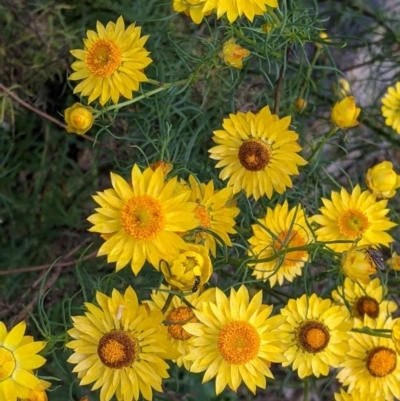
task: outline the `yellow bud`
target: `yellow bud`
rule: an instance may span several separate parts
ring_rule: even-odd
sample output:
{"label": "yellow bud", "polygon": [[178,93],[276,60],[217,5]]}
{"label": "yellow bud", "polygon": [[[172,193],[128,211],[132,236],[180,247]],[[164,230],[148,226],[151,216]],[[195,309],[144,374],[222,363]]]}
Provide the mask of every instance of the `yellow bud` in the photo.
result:
{"label": "yellow bud", "polygon": [[66,129],[68,133],[75,133],[79,135],[82,135],[88,131],[92,126],[94,122],[93,109],[89,106],[82,105],[81,103],[76,103],[71,107],[67,108],[65,111],[65,122],[68,124]]}
{"label": "yellow bud", "polygon": [[342,99],[347,96],[351,95],[351,88],[349,83],[345,78],[341,77],[338,80],[337,84],[334,83],[332,86],[333,92],[337,96]]}
{"label": "yellow bud", "polygon": [[163,161],[160,160],[150,165],[150,167],[154,172],[157,168],[161,168],[165,176],[166,175],[173,169],[173,165],[171,163],[167,163]]}
{"label": "yellow bud", "polygon": [[388,161],[385,161],[378,164],[367,170],[367,173],[365,179],[366,184],[369,189],[376,197],[381,198],[390,198],[394,196],[396,192],[396,189],[400,187],[400,177],[393,169],[392,163]]}
{"label": "yellow bud", "polygon": [[295,106],[296,110],[301,111],[302,111],[306,108],[307,104],[307,101],[305,99],[301,98],[297,98],[295,102]]}
{"label": "yellow bud", "polygon": [[[319,33],[319,38],[326,42],[329,42],[330,41],[328,36],[326,32],[324,31],[320,32]],[[316,42],[314,43],[317,48],[322,48],[322,44],[318,42]]]}
{"label": "yellow bud", "polygon": [[388,258],[387,262],[386,262],[390,268],[391,269],[396,271],[400,271],[400,255],[399,255],[395,252],[393,252],[392,256],[389,260]]}
{"label": "yellow bud", "polygon": [[357,281],[365,285],[369,284],[370,280],[370,275],[376,274],[376,266],[374,262],[369,255],[367,250],[367,246],[354,246],[342,254],[341,266],[344,274],[352,280]]}
{"label": "yellow bud", "polygon": [[23,401],[48,401],[48,398],[45,390],[51,386],[51,383],[44,380],[40,380],[40,384],[37,385],[34,389],[30,389],[29,397],[28,398],[24,398]]}
{"label": "yellow bud", "polygon": [[241,47],[241,46],[236,44],[234,37],[224,43],[222,51],[220,52],[220,56],[228,66],[240,69],[243,67],[242,59],[250,55],[250,51]]}
{"label": "yellow bud", "polygon": [[337,126],[343,130],[358,125],[357,117],[359,116],[361,109],[356,107],[355,101],[353,96],[348,96],[339,102],[337,102],[331,111],[331,119]]}
{"label": "yellow bud", "polygon": [[266,23],[261,26],[262,31],[265,31],[263,32],[268,33],[272,31],[273,27],[273,25],[269,23]]}

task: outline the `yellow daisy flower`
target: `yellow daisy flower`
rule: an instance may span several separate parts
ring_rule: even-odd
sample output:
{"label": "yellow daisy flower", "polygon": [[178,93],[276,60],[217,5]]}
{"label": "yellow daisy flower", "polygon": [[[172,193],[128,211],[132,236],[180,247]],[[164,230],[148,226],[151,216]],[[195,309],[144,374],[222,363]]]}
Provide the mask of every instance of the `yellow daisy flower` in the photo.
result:
{"label": "yellow daisy flower", "polygon": [[394,87],[388,87],[387,93],[385,95],[382,100],[383,105],[381,109],[383,117],[385,118],[385,124],[390,127],[394,129],[400,135],[400,82],[397,82]]}
{"label": "yellow daisy flower", "polygon": [[29,397],[33,389],[40,386],[41,382],[39,378],[33,374],[33,370],[37,369],[46,363],[46,359],[37,354],[46,346],[46,341],[33,341],[32,336],[24,336],[26,325],[25,321],[21,321],[8,332],[4,323],[0,321],[0,400],[15,401],[19,398],[23,399]]}
{"label": "yellow daisy flower", "polygon": [[371,168],[367,170],[365,181],[368,188],[377,198],[390,198],[396,195],[396,189],[400,188],[400,176],[393,169],[393,164],[388,161],[384,161],[380,163],[375,165]]}
{"label": "yellow daisy flower", "polygon": [[186,16],[190,16],[190,17],[196,24],[200,24],[205,16],[211,15],[212,9],[205,12],[203,10],[206,0],[173,0],[173,7],[174,11],[179,12],[183,12]]}
{"label": "yellow daisy flower", "polygon": [[289,334],[288,348],[283,355],[288,359],[281,365],[285,367],[291,365],[293,370],[298,370],[298,375],[302,379],[313,374],[316,377],[328,375],[330,366],[336,368],[345,357],[348,349],[349,330],[353,327],[348,311],[337,305],[333,305],[330,299],[323,299],[314,294],[309,297],[305,294],[301,298],[289,300],[288,304],[281,310],[281,314],[287,318],[286,323],[279,329]]}
{"label": "yellow daisy flower", "polygon": [[223,180],[229,179],[228,186],[233,187],[233,192],[237,193],[244,189],[247,197],[253,195],[256,200],[265,194],[270,199],[274,190],[281,194],[288,188],[293,186],[289,175],[299,175],[297,165],[307,165],[307,161],[297,154],[302,148],[297,144],[298,134],[288,129],[291,121],[290,115],[281,119],[275,114],[271,114],[270,110],[267,105],[256,114],[250,112],[244,113],[230,114],[229,119],[224,119],[223,130],[214,131],[213,141],[219,145],[209,149],[211,159],[219,160],[216,167],[223,167],[219,177]]}
{"label": "yellow daisy flower", "polygon": [[181,191],[174,193],[177,186],[177,177],[173,178],[166,183],[162,169],[158,168],[154,171],[149,167],[142,172],[136,164],[132,169],[131,178],[132,185],[130,185],[120,176],[111,172],[111,181],[113,188],[97,193],[93,198],[101,207],[96,209],[96,213],[87,218],[94,226],[88,230],[106,235],[106,241],[99,249],[98,256],[108,255],[108,262],[116,262],[116,270],[118,271],[124,267],[131,261],[131,268],[135,275],[139,273],[146,260],[158,269],[160,259],[167,259],[171,254],[178,253],[180,249],[186,249],[186,244],[176,232],[191,230],[199,224],[193,212],[197,204],[187,201],[190,195],[190,190]]}
{"label": "yellow daisy flower", "polygon": [[242,285],[237,292],[232,288],[228,298],[220,289],[216,288],[216,302],[204,301],[194,313],[200,323],[191,323],[184,325],[185,331],[196,337],[192,342],[193,348],[185,358],[192,363],[190,371],[196,373],[205,371],[203,383],[216,377],[216,394],[221,393],[227,386],[236,392],[242,380],[254,394],[257,387],[266,388],[266,377],[274,378],[269,368],[271,362],[281,362],[285,360],[283,353],[284,345],[281,340],[285,335],[280,332],[279,328],[285,320],[281,315],[268,318],[272,311],[272,306],[262,304],[262,291],[260,291],[250,300],[248,289]]}
{"label": "yellow daisy flower", "polygon": [[[288,203],[286,200],[283,204],[277,204],[274,209],[268,208],[266,216],[262,219],[258,220],[259,224],[252,225],[254,236],[249,239],[250,247],[248,252],[249,256],[256,255],[257,259],[265,259],[275,257],[273,260],[255,263],[249,263],[249,266],[254,269],[253,275],[258,279],[269,280],[270,286],[274,286],[277,282],[282,285],[285,278],[291,283],[295,276],[300,276],[302,272],[302,268],[308,258],[308,252],[304,250],[298,250],[290,251],[290,248],[302,247],[313,242],[313,237],[308,225],[306,216],[304,211],[300,205],[289,210]],[[280,251],[288,249],[289,250],[279,257],[276,254]]]}
{"label": "yellow daisy flower", "polygon": [[[400,398],[400,386],[399,382],[400,372],[400,355],[397,354],[392,339],[384,337],[379,337],[357,332],[351,332],[349,343],[350,348],[346,355],[345,359],[341,364],[341,369],[337,375],[337,377],[342,384],[348,386],[348,392],[352,392],[355,389],[371,395],[380,396]],[[391,330],[393,327],[393,320],[383,314],[374,320],[365,314],[364,319],[364,325],[374,329],[382,329]]]}
{"label": "yellow daisy flower", "polygon": [[[394,239],[385,231],[397,225],[384,216],[389,213],[389,209],[385,208],[387,204],[387,200],[383,200],[377,201],[375,196],[368,191],[361,192],[361,187],[357,184],[350,195],[343,187],[340,193],[332,191],[331,196],[332,200],[321,198],[324,206],[319,209],[322,214],[313,216],[313,220],[323,227],[316,230],[317,240],[322,242],[333,241],[344,241],[342,240],[355,241],[358,239],[357,245],[375,245],[382,244],[387,247]],[[348,250],[352,245],[351,241],[346,243],[327,243],[327,246],[337,252],[342,252]]]}
{"label": "yellow daisy flower", "polygon": [[236,234],[234,218],[238,215],[240,211],[233,200],[232,188],[224,188],[220,190],[215,190],[213,181],[208,182],[208,184],[200,183],[196,180],[194,176],[190,175],[189,181],[191,192],[189,201],[197,203],[195,211],[196,217],[199,223],[198,228],[203,231],[196,230],[192,239],[194,242],[203,244],[212,254],[215,258],[216,254],[216,244],[221,245],[232,246],[230,238],[228,234]]}
{"label": "yellow daisy flower", "polygon": [[[184,358],[193,348],[193,342],[196,338],[187,332],[183,327],[186,323],[194,323],[199,321],[194,314],[193,309],[187,305],[189,304],[198,309],[204,301],[215,302],[215,288],[209,288],[202,293],[197,292],[184,297],[185,303],[180,296],[174,296],[171,303],[164,313],[164,318],[170,339],[174,348],[178,350],[181,355],[175,361],[179,367],[183,366],[189,371],[193,362]],[[159,291],[152,291],[151,297],[152,301],[146,301],[151,310],[156,310],[161,311],[165,306],[169,294],[165,291],[170,289],[162,284]]]}
{"label": "yellow daisy flower", "polygon": [[346,393],[346,391],[342,388],[340,388],[340,393],[335,393],[334,396],[335,401],[388,401],[385,396],[380,396],[376,397],[375,395],[366,393],[355,389],[350,393],[352,394]]}
{"label": "yellow daisy flower", "polygon": [[76,365],[73,370],[81,380],[80,385],[85,385],[95,382],[91,390],[95,390],[101,387],[100,401],[108,401],[115,394],[118,401],[127,401],[138,400],[140,396],[147,400],[151,400],[153,389],[162,392],[161,382],[163,378],[169,378],[167,371],[169,365],[163,359],[176,359],[180,354],[172,349],[172,345],[168,338],[167,329],[162,325],[163,317],[162,312],[152,311],[145,305],[139,305],[135,291],[129,286],[123,294],[114,289],[110,298],[97,290],[96,299],[100,308],[91,303],[84,303],[87,310],[84,316],[76,316],[72,317],[74,327],[67,332],[74,339],[65,345],[75,351],[67,361]]}
{"label": "yellow daisy flower", "polygon": [[216,9],[217,13],[217,17],[219,18],[226,13],[228,19],[231,24],[239,17],[244,16],[252,22],[255,16],[259,15],[263,15],[267,10],[267,6],[274,8],[278,7],[278,0],[207,0],[203,10],[205,12]]}
{"label": "yellow daisy flower", "polygon": [[65,110],[65,121],[67,124],[66,131],[69,133],[75,133],[78,135],[82,135],[86,133],[92,126],[94,122],[93,109],[92,107],[83,105],[80,103],[75,103],[74,105],[66,109]]}
{"label": "yellow daisy flower", "polygon": [[364,315],[368,316],[372,319],[377,319],[379,315],[390,316],[397,308],[396,303],[390,300],[385,300],[385,296],[387,295],[387,288],[381,285],[379,278],[373,279],[369,284],[365,285],[346,278],[343,287],[341,285],[331,293],[333,299],[336,303],[344,306],[350,310],[352,314],[352,316],[356,318],[354,321],[355,325],[360,326],[364,319]]}
{"label": "yellow daisy flower", "polygon": [[344,130],[355,126],[359,124],[357,119],[362,109],[356,107],[355,100],[353,96],[348,96],[343,99],[335,104],[331,111],[331,119],[340,129]]}
{"label": "yellow daisy flower", "polygon": [[376,274],[376,263],[371,257],[368,250],[368,246],[352,246],[350,249],[342,253],[341,264],[343,274],[352,280],[366,285],[370,283],[370,276]]}
{"label": "yellow daisy flower", "polygon": [[116,22],[109,22],[105,28],[101,23],[97,22],[97,32],[91,30],[87,31],[87,39],[84,39],[84,49],[75,49],[70,51],[73,56],[79,60],[70,65],[74,71],[69,77],[70,80],[83,80],[74,88],[74,93],[79,93],[83,96],[89,96],[88,104],[99,98],[100,104],[103,105],[110,99],[117,105],[120,95],[132,100],[132,92],[139,90],[139,83],[148,80],[142,70],[153,61],[148,57],[149,53],[143,47],[149,36],[141,36],[141,28],[132,24],[126,29],[121,15]]}
{"label": "yellow daisy flower", "polygon": [[219,55],[224,61],[226,65],[239,69],[243,67],[242,59],[250,55],[250,51],[244,48],[237,44],[236,43],[236,39],[232,38],[223,43],[223,48]]}

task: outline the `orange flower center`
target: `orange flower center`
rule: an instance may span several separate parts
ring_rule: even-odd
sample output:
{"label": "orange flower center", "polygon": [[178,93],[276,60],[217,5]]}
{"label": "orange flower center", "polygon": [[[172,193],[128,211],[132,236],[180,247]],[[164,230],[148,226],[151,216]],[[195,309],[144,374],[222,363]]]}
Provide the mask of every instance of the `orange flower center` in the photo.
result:
{"label": "orange flower center", "polygon": [[154,240],[159,233],[164,230],[165,224],[166,224],[164,212],[161,204],[158,200],[148,195],[140,195],[132,198],[125,202],[125,203],[121,210],[121,225],[127,234],[136,240],[143,241],[149,241]]}
{"label": "orange flower center", "polygon": [[397,364],[397,355],[395,351],[389,348],[383,347],[376,347],[370,351],[367,357],[366,361],[366,365],[368,370],[372,376],[377,377],[384,377],[388,375],[393,372],[396,368]]}
{"label": "orange flower center", "polygon": [[[290,248],[304,246],[307,242],[303,236],[299,231],[292,229],[290,232],[286,231],[281,232],[273,242],[273,247],[277,252],[283,248]],[[301,250],[288,252],[284,255],[285,258],[283,264],[284,267],[292,267],[296,266],[299,262],[304,261],[307,257],[307,252]]]}
{"label": "orange flower center", "polygon": [[139,357],[139,346],[137,340],[126,332],[121,330],[114,330],[104,335],[100,340],[97,348],[97,352],[102,363],[109,368],[119,369],[131,366],[134,361]]}
{"label": "orange flower center", "polygon": [[195,209],[195,213],[196,217],[200,222],[201,227],[204,228],[209,228],[211,224],[211,219],[209,214],[205,207],[201,205],[198,205]]}
{"label": "orange flower center", "polygon": [[379,312],[379,305],[377,301],[375,299],[368,296],[363,296],[358,299],[357,300],[354,305],[354,314],[356,317],[363,318],[365,314],[374,319],[378,318]]}
{"label": "orange flower center", "polygon": [[101,78],[108,77],[114,73],[120,66],[122,59],[122,50],[112,39],[97,39],[88,50],[85,61],[87,68],[92,75]]}
{"label": "orange flower center", "polygon": [[344,212],[340,217],[338,221],[339,231],[345,236],[350,239],[355,239],[363,236],[363,235],[370,226],[368,219],[364,213],[358,210],[351,210],[351,209]]}
{"label": "orange flower center", "polygon": [[261,340],[260,336],[255,327],[248,322],[240,321],[235,321],[227,324],[222,328],[218,336],[217,343],[217,347],[218,351],[225,361],[233,365],[241,365],[246,363],[257,357],[260,348]]}
{"label": "orange flower center", "polygon": [[271,148],[263,142],[259,140],[249,140],[244,142],[243,142],[239,149],[238,157],[241,164],[246,170],[254,172],[264,170],[268,165],[270,161]]}
{"label": "orange flower center", "polygon": [[317,353],[323,351],[329,343],[330,335],[328,330],[325,325],[317,321],[306,321],[301,324],[297,330],[296,335],[297,340],[298,344],[301,348],[307,352],[312,353]]}
{"label": "orange flower center", "polygon": [[177,308],[170,311],[166,319],[168,322],[168,331],[172,338],[183,341],[188,340],[192,335],[187,332],[182,326],[188,323],[195,323],[200,322],[195,316],[190,308],[185,306],[181,306]]}
{"label": "orange flower center", "polygon": [[13,353],[7,349],[1,346],[0,347],[0,382],[10,377],[13,373],[16,367],[16,362]]}

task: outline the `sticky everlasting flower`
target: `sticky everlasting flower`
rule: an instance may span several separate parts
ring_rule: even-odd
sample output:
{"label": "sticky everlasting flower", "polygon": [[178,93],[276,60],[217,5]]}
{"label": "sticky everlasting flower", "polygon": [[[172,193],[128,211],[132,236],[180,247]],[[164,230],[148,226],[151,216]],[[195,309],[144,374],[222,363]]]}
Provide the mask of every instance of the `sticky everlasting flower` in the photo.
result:
{"label": "sticky everlasting flower", "polygon": [[370,394],[363,392],[359,390],[353,389],[350,394],[346,392],[343,388],[341,388],[339,393],[335,393],[334,396],[335,401],[388,401],[384,395],[378,396],[374,394]]}
{"label": "sticky everlasting flower", "polygon": [[367,250],[367,246],[353,246],[342,254],[341,266],[344,274],[352,280],[357,281],[364,284],[368,284],[370,281],[370,275],[376,274],[376,266],[373,260],[370,256]]}
{"label": "sticky everlasting flower", "polygon": [[387,263],[392,270],[400,271],[400,255],[399,255],[395,252],[394,251],[390,259],[387,260]]}
{"label": "sticky everlasting flower", "polygon": [[[318,241],[341,241],[345,240],[352,241],[359,240],[357,245],[377,245],[381,244],[387,247],[394,239],[385,231],[397,225],[390,221],[386,215],[390,211],[386,208],[387,200],[377,201],[374,195],[367,191],[361,192],[361,188],[358,184],[350,194],[343,187],[339,193],[332,191],[331,196],[332,200],[321,198],[324,206],[320,208],[321,214],[313,216],[313,220],[322,226],[315,231]],[[336,243],[328,243],[327,246],[337,252],[342,252],[351,248],[352,242]]]}
{"label": "sticky everlasting flower", "polygon": [[228,66],[240,69],[243,67],[242,59],[246,57],[250,54],[250,51],[241,47],[241,46],[237,44],[234,38],[231,38],[223,44],[223,48],[220,54],[220,56]]}
{"label": "sticky everlasting flower", "polygon": [[288,129],[292,118],[288,116],[281,119],[276,115],[271,113],[268,105],[255,114],[250,112],[244,113],[230,114],[229,118],[223,120],[223,130],[214,131],[213,141],[218,145],[209,150],[210,158],[220,161],[215,166],[223,168],[219,176],[223,180],[230,178],[227,185],[232,187],[234,194],[244,189],[247,197],[253,196],[256,200],[265,194],[270,199],[274,190],[281,195],[288,187],[292,187],[290,176],[299,174],[297,166],[308,164],[298,153],[301,149],[297,142],[298,134]]}
{"label": "sticky everlasting flower", "polygon": [[173,0],[173,7],[174,11],[178,12],[182,12],[186,15],[190,17],[196,24],[200,24],[205,16],[212,14],[212,9],[205,12],[203,10],[206,0]]}
{"label": "sticky everlasting flower", "polygon": [[122,16],[115,22],[109,22],[105,28],[101,23],[97,21],[97,32],[91,30],[87,31],[87,37],[84,41],[84,50],[78,49],[71,50],[71,54],[78,59],[71,66],[74,71],[69,77],[70,80],[83,80],[76,87],[73,93],[79,93],[83,96],[89,96],[88,104],[99,98],[100,104],[104,105],[110,98],[114,104],[118,103],[120,95],[132,99],[132,92],[139,90],[139,83],[147,81],[147,77],[142,70],[153,61],[148,57],[149,53],[143,48],[149,36],[141,36],[141,28],[131,24],[126,30]]}
{"label": "sticky everlasting flower", "polygon": [[344,130],[358,125],[357,117],[359,116],[361,109],[356,107],[355,100],[353,96],[347,96],[341,101],[336,103],[331,112],[331,119],[340,129]]}
{"label": "sticky everlasting flower", "polygon": [[392,330],[392,340],[394,344],[396,350],[399,355],[400,355],[400,318],[398,318],[394,320],[394,322]]}
{"label": "sticky everlasting flower", "polygon": [[163,378],[169,377],[167,371],[169,367],[164,359],[174,359],[180,354],[174,350],[169,340],[166,327],[162,325],[163,317],[162,313],[158,311],[149,311],[148,307],[139,304],[136,294],[132,288],[128,287],[123,295],[114,289],[111,298],[100,292],[96,292],[96,299],[100,308],[91,303],[84,303],[87,310],[84,316],[76,316],[72,317],[74,327],[67,332],[74,340],[65,345],[75,351],[67,361],[76,365],[73,370],[81,380],[80,385],[86,385],[94,382],[92,390],[100,388],[100,401],[109,401],[115,393],[117,401],[128,401],[137,400],[141,397],[151,401],[153,389],[162,392],[161,382]]}
{"label": "sticky everlasting flower", "polygon": [[227,385],[235,392],[243,381],[254,394],[257,387],[266,388],[266,377],[273,378],[270,368],[271,362],[281,362],[285,360],[283,356],[283,344],[281,340],[285,335],[279,332],[279,328],[285,320],[281,315],[269,317],[272,311],[272,306],[262,304],[262,291],[260,291],[250,300],[248,290],[242,285],[237,292],[232,288],[229,298],[220,290],[216,287],[216,302],[204,301],[194,313],[200,323],[190,323],[183,326],[186,331],[195,337],[192,343],[194,349],[184,358],[192,361],[190,372],[204,372],[203,383],[216,377],[216,394],[221,393]]}
{"label": "sticky everlasting flower", "polygon": [[70,107],[65,110],[65,120],[67,124],[66,129],[68,133],[75,133],[79,135],[82,135],[88,131],[92,126],[94,122],[93,108],[89,106],[85,106],[80,103],[76,103]]}
{"label": "sticky everlasting flower", "polygon": [[17,401],[17,397],[23,399],[28,399],[34,389],[40,386],[41,382],[39,378],[33,374],[33,370],[42,366],[47,360],[38,354],[46,345],[45,341],[33,341],[32,336],[24,336],[26,328],[26,324],[23,320],[8,332],[4,323],[0,321],[0,400]]}
{"label": "sticky everlasting flower", "polygon": [[[253,275],[258,279],[269,280],[271,287],[278,283],[282,285],[285,278],[292,283],[295,276],[301,275],[303,266],[308,258],[308,252],[304,250],[298,250],[290,251],[290,248],[301,247],[313,242],[313,236],[307,224],[307,219],[304,211],[301,206],[293,207],[290,211],[286,200],[283,204],[277,204],[274,209],[268,208],[265,218],[258,220],[259,224],[252,225],[254,236],[249,239],[250,247],[248,252],[249,256],[256,256],[257,259],[267,259],[276,256],[276,258],[270,261],[249,263],[249,266],[254,269]],[[277,252],[286,250],[281,256],[277,256]]]}
{"label": "sticky everlasting flower", "polygon": [[367,170],[365,181],[367,186],[374,195],[379,198],[389,198],[393,197],[396,193],[396,189],[400,187],[400,176],[393,169],[393,165],[390,161],[385,161],[378,164]]}
{"label": "sticky everlasting flower", "polygon": [[382,114],[385,119],[385,124],[390,127],[394,129],[400,135],[400,82],[397,82],[394,87],[388,87],[387,93],[385,95],[382,100],[382,109],[381,107]]}
{"label": "sticky everlasting flower", "polygon": [[219,18],[226,13],[228,19],[230,23],[234,22],[238,17],[245,15],[248,20],[253,21],[255,16],[259,15],[263,15],[267,10],[267,6],[274,8],[278,7],[278,0],[207,0],[204,8],[203,12],[215,9],[217,13],[217,17]]}
{"label": "sticky everlasting flower", "polygon": [[27,398],[23,398],[22,401],[48,401],[48,398],[46,393],[46,389],[50,387],[52,383],[40,379],[40,384],[35,387],[35,388],[30,390],[29,395]]}
{"label": "sticky everlasting flower", "polygon": [[319,298],[315,293],[309,297],[305,294],[301,298],[289,300],[285,308],[281,309],[281,314],[287,318],[286,324],[282,325],[281,330],[289,334],[288,348],[283,355],[288,359],[281,365],[286,366],[292,365],[292,369],[298,371],[298,375],[302,379],[313,374],[317,377],[329,375],[329,367],[338,367],[341,361],[345,359],[348,348],[349,331],[352,327],[348,311],[340,307],[332,304],[331,300]]}
{"label": "sticky everlasting flower", "polygon": [[166,182],[162,169],[158,167],[155,172],[149,167],[142,172],[136,164],[131,171],[131,185],[120,176],[111,172],[111,181],[113,188],[98,193],[92,198],[101,206],[87,219],[94,225],[88,231],[104,234],[107,241],[99,248],[98,256],[108,255],[108,262],[116,262],[116,271],[120,270],[130,262],[133,273],[138,274],[146,260],[158,270],[160,259],[165,259],[173,253],[178,253],[180,249],[186,249],[186,244],[176,232],[183,232],[195,228],[198,224],[194,211],[196,204],[192,202],[186,202],[190,195],[190,191],[186,190],[175,193],[177,186],[177,178],[175,177]]}

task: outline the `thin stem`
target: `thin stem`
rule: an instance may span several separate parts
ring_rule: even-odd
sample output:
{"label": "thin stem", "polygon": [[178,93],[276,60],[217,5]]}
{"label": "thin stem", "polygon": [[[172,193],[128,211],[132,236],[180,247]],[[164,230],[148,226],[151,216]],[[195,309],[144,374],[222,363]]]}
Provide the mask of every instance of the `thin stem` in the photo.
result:
{"label": "thin stem", "polygon": [[252,46],[253,46],[257,43],[255,41],[250,39],[245,36],[241,30],[236,27],[232,25],[233,30],[236,36],[242,40],[244,42]]}
{"label": "thin stem", "polygon": [[351,329],[351,332],[353,332],[365,334],[377,337],[390,338],[391,338],[392,329],[372,329],[368,327],[364,326],[363,328],[355,328]]}
{"label": "thin stem", "polygon": [[175,295],[171,293],[169,293],[166,301],[162,309],[161,310],[162,313],[164,314],[167,310],[171,303],[173,298]]}
{"label": "thin stem", "polygon": [[315,148],[312,151],[308,159],[309,164],[313,158],[318,152],[322,147],[322,146],[326,144],[331,137],[338,131],[338,127],[334,126],[332,126],[326,135],[325,135],[323,140],[319,142]]}
{"label": "thin stem", "polygon": [[307,378],[303,380],[304,386],[304,392],[303,399],[304,401],[308,401],[309,395],[309,382],[308,378]]}

